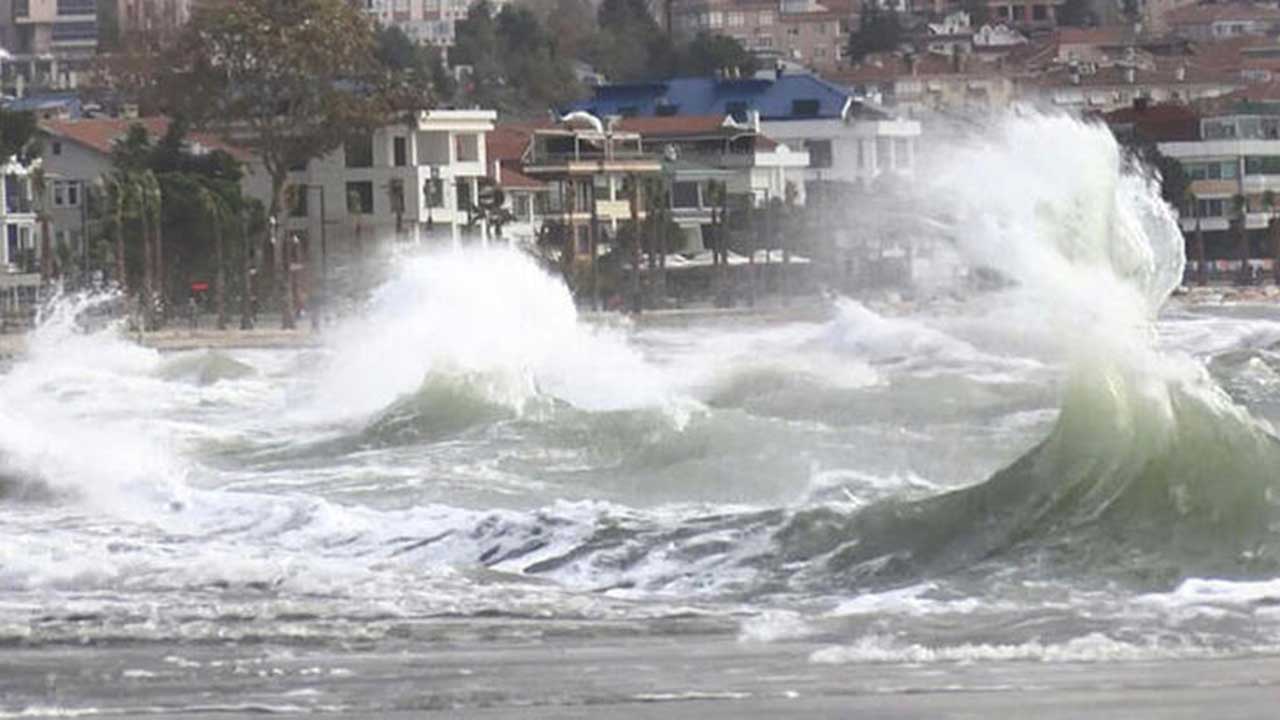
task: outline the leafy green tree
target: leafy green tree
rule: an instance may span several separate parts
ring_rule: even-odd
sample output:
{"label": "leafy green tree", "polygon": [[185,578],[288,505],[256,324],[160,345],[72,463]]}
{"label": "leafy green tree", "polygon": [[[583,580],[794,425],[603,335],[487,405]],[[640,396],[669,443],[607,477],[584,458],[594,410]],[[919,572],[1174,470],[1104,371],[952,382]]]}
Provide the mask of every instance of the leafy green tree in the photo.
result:
{"label": "leafy green tree", "polygon": [[871,5],[864,8],[857,30],[851,33],[847,50],[847,55],[852,63],[857,63],[872,53],[896,50],[902,41],[903,30],[899,16],[896,12]]}
{"label": "leafy green tree", "polygon": [[679,54],[679,63],[674,74],[698,76],[712,74],[719,70],[727,68],[735,68],[748,77],[758,69],[758,62],[755,56],[744,48],[737,39],[724,35],[699,32]]}
{"label": "leafy green tree", "polygon": [[33,113],[27,112],[12,111],[0,108],[0,163],[5,162],[12,156],[25,164],[33,158],[36,153],[35,141],[38,124]]}
{"label": "leafy green tree", "polygon": [[[352,135],[369,131],[395,117],[408,100],[376,58],[377,38],[369,17],[346,0],[217,0],[195,6],[191,19],[168,53],[162,95],[171,112],[180,112],[198,126],[210,126],[247,147],[258,157],[272,183],[271,216],[284,212],[289,170],[336,149]],[[281,297],[282,257],[276,252],[276,295]],[[285,312],[283,326],[292,328],[295,319]]]}
{"label": "leafy green tree", "polygon": [[630,81],[669,76],[674,69],[675,50],[670,40],[650,14],[645,0],[603,0],[597,12],[599,31],[587,52],[588,59],[611,79]]}
{"label": "leafy green tree", "polygon": [[1066,0],[1057,10],[1057,21],[1060,26],[1075,27],[1090,27],[1098,24],[1097,17],[1093,11],[1088,0]]}
{"label": "leafy green tree", "polygon": [[389,25],[377,30],[377,44],[375,50],[375,57],[385,66],[393,70],[405,72],[412,72],[420,69],[420,57],[417,45],[402,29],[395,25]]}

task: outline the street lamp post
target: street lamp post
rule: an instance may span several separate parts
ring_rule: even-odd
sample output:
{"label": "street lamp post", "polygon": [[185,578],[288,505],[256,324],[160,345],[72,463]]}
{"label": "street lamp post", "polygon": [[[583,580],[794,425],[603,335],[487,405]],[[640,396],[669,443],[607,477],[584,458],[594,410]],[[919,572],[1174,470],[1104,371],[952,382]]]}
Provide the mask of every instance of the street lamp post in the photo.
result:
{"label": "street lamp post", "polygon": [[320,307],[325,307],[328,300],[327,257],[327,227],[326,198],[324,185],[308,184],[303,186],[306,191],[319,190],[320,206],[320,279],[317,301],[311,313],[312,329],[318,329],[320,325]]}

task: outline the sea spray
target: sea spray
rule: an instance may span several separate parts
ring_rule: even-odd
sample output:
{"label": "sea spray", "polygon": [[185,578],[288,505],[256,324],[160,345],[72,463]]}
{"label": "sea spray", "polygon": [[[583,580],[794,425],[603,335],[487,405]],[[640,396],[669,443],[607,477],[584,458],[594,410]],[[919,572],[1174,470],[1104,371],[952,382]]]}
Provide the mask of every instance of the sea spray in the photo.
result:
{"label": "sea spray", "polygon": [[827,574],[853,584],[895,583],[957,570],[1023,551],[1058,563],[1061,571],[1118,575],[1142,582],[1167,583],[1192,573],[1254,574],[1280,570],[1276,467],[1280,465],[1280,447],[1266,425],[1253,419],[1215,386],[1202,366],[1188,357],[1163,355],[1155,349],[1153,323],[1161,304],[1178,283],[1183,270],[1182,238],[1171,210],[1160,200],[1156,178],[1125,159],[1107,129],[1061,116],[1010,117],[991,134],[964,144],[924,171],[924,194],[937,200],[936,212],[951,219],[950,234],[957,249],[972,265],[994,269],[1015,285],[1002,299],[1027,306],[1032,316],[1058,334],[1068,372],[1059,420],[1047,440],[984,483],[918,502],[887,502],[844,520],[797,516],[779,534],[780,543],[823,558]]}
{"label": "sea spray", "polygon": [[329,338],[334,357],[321,381],[316,404],[317,414],[337,417],[370,416],[400,398],[417,392],[430,375],[481,378],[489,400],[518,410],[541,394],[587,409],[602,410],[663,404],[668,398],[660,374],[645,363],[618,331],[582,324],[564,282],[545,273],[529,256],[508,249],[440,251],[404,259],[394,278],[375,292],[365,315],[336,329]]}
{"label": "sea spray", "polygon": [[0,475],[7,476],[9,485],[33,486],[57,496],[68,496],[101,509],[128,515],[149,512],[138,503],[172,507],[182,502],[186,465],[168,445],[147,433],[147,418],[119,417],[104,422],[100,412],[103,407],[129,408],[138,385],[151,382],[148,375],[160,365],[159,355],[122,337],[120,322],[92,322],[98,314],[120,299],[114,294],[59,295],[42,309],[36,328],[27,336],[27,353],[6,373],[0,375]]}

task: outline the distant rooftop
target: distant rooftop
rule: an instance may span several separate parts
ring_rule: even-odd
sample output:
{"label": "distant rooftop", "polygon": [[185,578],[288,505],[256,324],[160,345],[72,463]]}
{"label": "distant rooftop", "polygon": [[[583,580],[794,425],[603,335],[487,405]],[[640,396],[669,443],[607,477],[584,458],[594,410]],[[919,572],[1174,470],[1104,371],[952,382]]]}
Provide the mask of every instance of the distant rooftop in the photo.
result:
{"label": "distant rooftop", "polygon": [[682,77],[656,82],[602,85],[595,88],[593,97],[569,106],[569,110],[584,110],[598,116],[617,115],[625,117],[719,116],[730,115],[743,121],[748,111],[758,111],[762,120],[842,119],[854,109],[852,97],[845,89],[809,74],[781,74],[765,78]]}

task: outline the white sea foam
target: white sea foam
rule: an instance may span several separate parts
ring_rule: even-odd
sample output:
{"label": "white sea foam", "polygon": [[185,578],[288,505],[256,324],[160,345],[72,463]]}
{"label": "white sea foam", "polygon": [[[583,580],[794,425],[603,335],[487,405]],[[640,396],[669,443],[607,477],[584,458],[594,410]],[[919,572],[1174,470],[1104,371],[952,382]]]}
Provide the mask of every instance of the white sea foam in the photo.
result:
{"label": "white sea foam", "polygon": [[868,635],[849,645],[827,647],[813,652],[809,658],[810,662],[824,664],[900,664],[962,663],[1002,661],[1077,662],[1084,663],[1205,658],[1220,657],[1231,653],[1218,648],[1196,645],[1189,642],[1163,642],[1155,640],[1145,643],[1136,643],[1117,640],[1102,633],[1091,633],[1062,642],[1031,641],[1017,644],[967,644],[930,646],[900,641],[886,635]]}
{"label": "white sea foam", "polygon": [[566,286],[539,268],[531,258],[513,251],[474,249],[406,259],[394,278],[376,293],[366,314],[331,333],[334,358],[319,387],[319,412],[344,416],[368,414],[417,389],[429,373],[477,373],[489,378],[492,399],[517,408],[540,392],[589,410],[661,405],[669,399],[660,374],[646,364],[617,330],[581,324]]}

